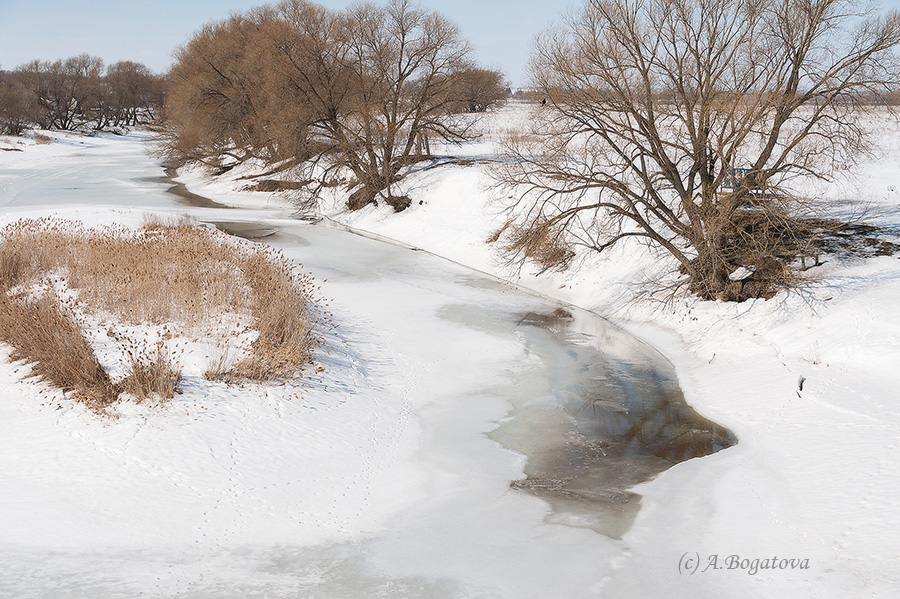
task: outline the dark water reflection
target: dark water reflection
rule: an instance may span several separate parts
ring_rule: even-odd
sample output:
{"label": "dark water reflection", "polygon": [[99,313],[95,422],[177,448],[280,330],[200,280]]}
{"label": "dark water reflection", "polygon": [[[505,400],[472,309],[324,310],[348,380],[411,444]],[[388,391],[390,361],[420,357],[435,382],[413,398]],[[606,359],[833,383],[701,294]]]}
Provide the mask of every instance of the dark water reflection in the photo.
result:
{"label": "dark water reflection", "polygon": [[190,207],[226,209],[234,209],[234,207],[217,202],[211,199],[189,191],[184,183],[176,181],[177,171],[174,167],[165,167],[166,176],[150,177],[141,177],[134,180],[138,181],[165,184],[169,185],[165,192],[174,195],[178,204]]}
{"label": "dark water reflection", "polygon": [[233,209],[234,207],[214,201],[204,196],[191,192],[184,183],[176,181],[177,173],[177,169],[173,167],[165,167],[165,176],[144,179],[142,180],[162,183],[171,185],[165,192],[172,194],[177,198],[177,202],[185,206],[204,208]]}
{"label": "dark water reflection", "polygon": [[737,439],[731,431],[703,417],[686,403],[671,365],[656,352],[589,313],[572,316],[568,311],[558,310],[549,314],[527,314],[518,325],[528,348],[539,356],[551,375],[543,399],[515,405],[514,416],[492,433],[493,439],[528,456],[525,472],[528,478],[513,483],[514,488],[527,491],[548,501],[554,509],[549,521],[590,528],[618,539],[628,530],[640,506],[640,497],[628,489],[652,478],[679,462],[708,455],[735,444]]}
{"label": "dark water reflection", "polygon": [[225,233],[253,241],[259,240],[273,236],[279,232],[279,228],[265,223],[251,221],[232,220],[228,221],[206,221]]}

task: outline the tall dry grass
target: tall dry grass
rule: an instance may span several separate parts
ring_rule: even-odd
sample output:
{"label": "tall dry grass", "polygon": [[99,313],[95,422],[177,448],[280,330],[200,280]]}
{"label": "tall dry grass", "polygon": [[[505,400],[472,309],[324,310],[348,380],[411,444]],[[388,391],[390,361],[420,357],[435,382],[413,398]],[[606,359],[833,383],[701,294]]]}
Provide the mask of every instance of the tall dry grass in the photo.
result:
{"label": "tall dry grass", "polygon": [[75,392],[77,398],[90,408],[97,411],[104,409],[117,399],[119,391],[99,362],[92,348],[84,336],[81,328],[63,308],[55,297],[45,296],[14,301],[5,292],[0,297],[0,339],[13,347],[10,359],[27,361],[32,364],[31,376],[40,378],[63,390]]}
{"label": "tall dry grass", "polygon": [[143,347],[131,347],[126,349],[127,361],[130,369],[129,374],[120,382],[120,388],[135,397],[139,402],[155,396],[163,400],[173,398],[175,394],[180,392],[181,371],[173,361],[172,357],[165,349],[161,341],[151,348]]}
{"label": "tall dry grass", "polygon": [[[77,347],[74,338],[61,345],[53,345],[51,329],[64,331],[63,316],[36,318],[34,310],[49,310],[55,294],[47,291],[37,302],[32,299],[38,284],[54,276],[63,278],[66,288],[76,291],[78,309],[93,317],[136,325],[176,323],[196,336],[227,337],[220,318],[227,313],[249,315],[258,334],[247,356],[210,377],[235,382],[246,380],[269,381],[295,376],[314,360],[314,352],[320,343],[316,330],[320,320],[312,295],[313,279],[297,272],[285,257],[260,245],[241,242],[184,221],[171,224],[150,220],[138,231],[115,227],[90,229],[69,221],[44,219],[19,221],[0,230],[0,339],[14,347],[17,358],[35,363],[35,373],[63,389],[73,389],[78,398],[91,405],[105,405],[119,393],[125,391],[140,401],[154,395],[171,398],[178,389],[180,374],[175,362],[161,344],[151,348],[141,347],[136,340],[120,339],[130,373],[97,401],[93,376],[100,376],[92,365],[90,377],[76,376],[73,371],[87,371],[86,353],[93,355],[76,322],[69,318],[83,344]],[[64,375],[46,372],[49,362],[67,363]],[[37,340],[23,346],[22,338]]]}
{"label": "tall dry grass", "polygon": [[18,281],[33,281],[54,272],[64,272],[68,287],[79,290],[79,300],[94,310],[106,310],[131,323],[181,321],[203,322],[223,309],[249,310],[249,292],[234,263],[242,251],[229,247],[220,236],[186,223],[146,227],[138,234],[130,230],[116,227],[89,229],[72,222],[55,219],[20,220],[0,231],[0,259],[18,261]]}
{"label": "tall dry grass", "polygon": [[527,226],[511,222],[507,222],[488,242],[493,242],[503,237],[501,244],[501,250],[508,258],[510,262],[522,264],[525,259],[529,260],[540,266],[542,272],[553,270],[564,270],[575,256],[574,251],[566,239],[564,230],[546,220],[532,222]]}
{"label": "tall dry grass", "polygon": [[294,272],[289,262],[279,253],[257,251],[243,256],[240,265],[251,291],[251,312],[258,334],[251,347],[250,355],[234,365],[229,376],[238,380],[271,381],[289,376],[298,369],[300,363],[311,363],[312,351],[319,343],[314,326],[310,326],[310,315],[316,312],[309,290],[313,289],[313,279],[307,275]]}

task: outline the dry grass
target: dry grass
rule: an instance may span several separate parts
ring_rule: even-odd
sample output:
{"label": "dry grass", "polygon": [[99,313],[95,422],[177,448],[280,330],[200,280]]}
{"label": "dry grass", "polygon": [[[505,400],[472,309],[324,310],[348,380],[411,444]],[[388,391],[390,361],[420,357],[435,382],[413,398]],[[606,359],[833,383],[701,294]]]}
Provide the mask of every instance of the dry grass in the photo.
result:
{"label": "dry grass", "polygon": [[126,350],[130,371],[120,384],[122,390],[130,394],[139,403],[154,397],[164,400],[172,399],[176,393],[180,393],[181,371],[177,367],[161,342],[150,349],[143,347],[131,347]]}
{"label": "dry grass", "polygon": [[73,391],[78,399],[90,408],[99,411],[113,403],[118,396],[118,389],[98,361],[80,326],[64,310],[57,299],[51,296],[14,300],[5,293],[0,293],[0,339],[13,347],[11,359],[32,362],[31,376],[40,378],[65,391]]}
{"label": "dry grass", "polygon": [[215,357],[212,363],[204,373],[204,378],[211,381],[223,381],[233,383],[240,382],[233,369],[236,359],[235,354],[240,353],[240,348],[234,348],[228,341],[223,339],[220,342],[214,353]]}
{"label": "dry grass", "polygon": [[509,227],[513,225],[513,220],[506,220],[502,226],[495,230],[491,232],[485,240],[485,244],[492,244],[498,241],[502,237]]}
{"label": "dry grass", "polygon": [[508,223],[497,234],[498,240],[505,232],[505,241],[502,246],[502,251],[513,260],[527,259],[539,265],[542,273],[549,270],[564,270],[575,255],[565,238],[562,228],[548,223],[545,219],[524,225]]}
{"label": "dry grass", "polygon": [[[258,333],[248,355],[229,368],[219,367],[219,378],[235,383],[243,380],[268,381],[294,376],[313,361],[313,354],[319,342],[316,332],[319,316],[311,296],[313,281],[309,276],[296,273],[286,257],[258,245],[235,241],[220,233],[199,228],[186,221],[170,224],[149,219],[138,232],[120,228],[88,229],[67,221],[46,219],[19,221],[0,230],[0,291],[3,313],[0,323],[0,338],[14,347],[18,358],[36,363],[35,373],[63,389],[74,389],[76,397],[92,405],[107,405],[122,390],[140,401],[154,395],[170,399],[177,391],[181,373],[161,343],[148,350],[132,339],[119,339],[130,374],[98,400],[93,376],[77,376],[70,371],[98,372],[84,355],[93,355],[78,326],[69,318],[77,335],[65,343],[65,351],[44,328],[62,329],[59,316],[52,320],[35,316],[36,305],[46,312],[56,292],[45,291],[40,301],[22,299],[53,277],[62,278],[67,289],[76,291],[78,310],[96,319],[134,325],[158,325],[173,323],[197,336],[228,337],[222,326],[223,314],[249,315]],[[45,372],[51,362],[69,363],[64,376]],[[22,345],[18,338],[35,338],[29,346]]]}
{"label": "dry grass", "polygon": [[252,314],[259,334],[252,346],[250,356],[233,365],[233,377],[259,381],[264,381],[287,377],[298,369],[298,361],[304,364],[311,362],[311,352],[319,344],[310,323],[310,314],[315,311],[309,291],[313,286],[313,280],[307,275],[297,275],[283,256],[274,252],[254,252],[243,257],[240,266],[252,291]]}
{"label": "dry grass", "polygon": [[248,290],[234,264],[238,250],[222,255],[230,249],[220,236],[184,223],[164,225],[137,233],[124,229],[112,228],[89,230],[70,222],[49,219],[17,221],[0,232],[0,257],[19,262],[13,274],[23,282],[33,281],[54,271],[64,271],[69,288],[80,290],[79,299],[93,309],[109,311],[130,322],[204,321],[223,309],[245,309],[249,307]]}

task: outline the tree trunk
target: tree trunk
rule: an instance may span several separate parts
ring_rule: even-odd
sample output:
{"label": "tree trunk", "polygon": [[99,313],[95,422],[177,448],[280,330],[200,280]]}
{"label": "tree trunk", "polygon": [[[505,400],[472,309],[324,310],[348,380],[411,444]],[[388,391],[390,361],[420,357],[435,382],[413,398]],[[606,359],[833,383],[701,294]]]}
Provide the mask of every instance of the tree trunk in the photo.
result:
{"label": "tree trunk", "polygon": [[697,255],[684,270],[690,278],[689,287],[693,293],[706,300],[718,299],[728,286],[730,270],[727,261],[722,254],[724,240],[721,235],[715,234],[712,239],[704,240],[706,243],[696,243]]}

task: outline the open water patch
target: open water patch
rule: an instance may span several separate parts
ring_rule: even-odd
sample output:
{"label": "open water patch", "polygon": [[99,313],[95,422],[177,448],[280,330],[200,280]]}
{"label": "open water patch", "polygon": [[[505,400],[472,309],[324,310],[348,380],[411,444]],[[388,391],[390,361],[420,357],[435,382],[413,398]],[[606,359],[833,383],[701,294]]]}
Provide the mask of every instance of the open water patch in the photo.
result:
{"label": "open water patch", "polygon": [[191,192],[184,183],[176,181],[177,173],[177,169],[168,166],[165,171],[167,176],[158,178],[157,182],[166,183],[172,185],[165,191],[176,196],[178,203],[190,207],[225,209],[234,209],[234,207],[213,200],[204,196]]}
{"label": "open water patch", "polygon": [[279,232],[279,228],[265,223],[255,221],[235,220],[229,220],[227,221],[205,221],[214,226],[221,231],[234,236],[253,241],[264,239],[273,236]]}
{"label": "open water patch", "polygon": [[544,314],[528,313],[516,325],[528,351],[537,355],[544,368],[519,376],[508,394],[513,405],[511,416],[489,435],[496,441],[527,456],[524,479],[513,481],[511,487],[545,499],[553,509],[547,521],[592,529],[613,538],[621,538],[630,527],[640,507],[640,496],[629,489],[683,461],[712,454],[738,443],[733,432],[698,414],[685,400],[672,365],[656,351],[591,313],[577,310],[558,309]]}
{"label": "open water patch", "polygon": [[[527,352],[537,357],[541,367],[520,372],[504,388],[490,390],[510,401],[512,411],[489,436],[503,446],[526,456],[525,478],[511,482],[511,488],[542,498],[550,504],[549,522],[587,528],[613,538],[621,538],[631,526],[640,508],[640,496],[630,489],[685,460],[705,456],[734,445],[738,440],[732,432],[698,414],[685,400],[672,365],[656,350],[592,313],[574,308],[548,308],[546,312],[510,313],[490,307],[492,301],[481,305],[447,305],[440,317],[495,335],[519,334]],[[291,245],[310,245],[306,239],[292,231],[253,221],[218,220],[209,222],[231,235]],[[498,281],[474,273],[458,276],[458,283],[488,294],[514,291]],[[184,203],[196,207],[223,208],[228,207],[188,191],[181,183],[168,189]],[[361,266],[354,274],[360,277],[390,274],[390,269],[381,264],[377,270]]]}

